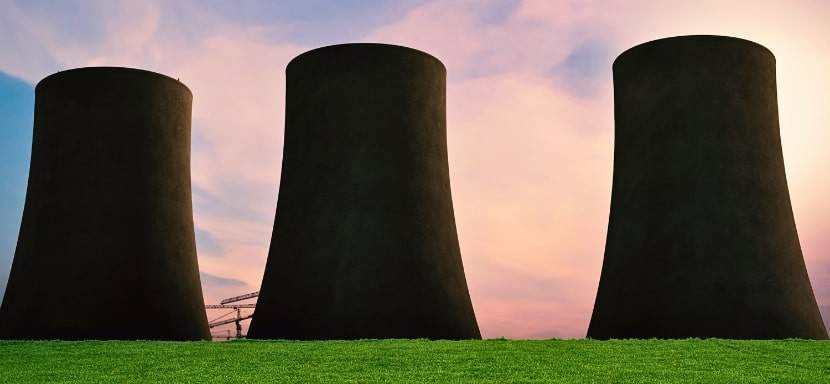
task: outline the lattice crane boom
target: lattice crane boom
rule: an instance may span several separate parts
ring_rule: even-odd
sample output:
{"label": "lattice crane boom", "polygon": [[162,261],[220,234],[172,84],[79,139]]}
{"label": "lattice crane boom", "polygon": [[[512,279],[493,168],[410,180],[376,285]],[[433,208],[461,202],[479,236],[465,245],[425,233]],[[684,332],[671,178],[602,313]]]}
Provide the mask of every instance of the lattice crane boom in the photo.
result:
{"label": "lattice crane boom", "polygon": [[258,291],[246,294],[225,299],[220,301],[220,304],[226,304],[244,300],[252,298],[258,297],[259,292]]}
{"label": "lattice crane boom", "polygon": [[217,321],[209,323],[209,327],[212,328],[222,325],[228,324],[251,318],[254,314],[250,314],[236,318],[231,318]]}
{"label": "lattice crane boom", "polygon": [[256,304],[235,304],[227,305],[221,304],[217,305],[213,304],[205,305],[206,310],[207,309],[240,309],[238,308],[247,309],[254,309],[256,306]]}

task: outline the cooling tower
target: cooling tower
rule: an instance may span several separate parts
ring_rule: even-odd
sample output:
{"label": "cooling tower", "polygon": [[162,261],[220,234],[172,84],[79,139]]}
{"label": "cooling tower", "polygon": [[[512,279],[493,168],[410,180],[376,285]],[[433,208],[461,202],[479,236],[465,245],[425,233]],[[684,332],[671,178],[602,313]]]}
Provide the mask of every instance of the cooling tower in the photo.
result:
{"label": "cooling tower", "polygon": [[446,69],[437,58],[410,48],[378,44],[344,44],[312,50],[293,59],[287,67],[287,88],[285,133],[282,172],[275,222],[265,274],[248,337],[263,339],[324,339],[403,338],[459,339],[480,338],[463,271],[451,199],[446,140],[445,96]]}
{"label": "cooling tower", "polygon": [[615,135],[613,188],[604,262],[588,336],[594,338],[706,338],[763,339],[792,338],[823,339],[828,338],[814,298],[800,248],[789,197],[779,133],[774,55],[763,46],[741,39],[713,36],[687,36],[658,40],[637,46],[621,54],[614,63]]}
{"label": "cooling tower", "polygon": [[52,74],[37,85],[31,166],[23,217],[9,282],[0,313],[0,339],[151,339],[192,340],[209,338],[197,264],[191,203],[190,159],[191,93],[181,82],[152,72],[122,68],[80,68]]}

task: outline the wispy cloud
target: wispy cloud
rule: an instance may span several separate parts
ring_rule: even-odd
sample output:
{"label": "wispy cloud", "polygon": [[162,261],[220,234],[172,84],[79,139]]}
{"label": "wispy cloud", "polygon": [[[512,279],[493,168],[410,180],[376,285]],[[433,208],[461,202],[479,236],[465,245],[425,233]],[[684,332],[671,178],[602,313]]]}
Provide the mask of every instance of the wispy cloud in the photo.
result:
{"label": "wispy cloud", "polygon": [[607,64],[613,60],[614,55],[604,41],[594,40],[588,40],[580,43],[559,63],[550,69],[549,73],[555,80],[559,86],[574,95],[587,98],[595,96],[607,82],[610,76]]}
{"label": "wispy cloud", "polygon": [[203,284],[210,285],[210,286],[227,287],[242,288],[247,287],[247,283],[239,279],[227,278],[203,272],[199,273]]}

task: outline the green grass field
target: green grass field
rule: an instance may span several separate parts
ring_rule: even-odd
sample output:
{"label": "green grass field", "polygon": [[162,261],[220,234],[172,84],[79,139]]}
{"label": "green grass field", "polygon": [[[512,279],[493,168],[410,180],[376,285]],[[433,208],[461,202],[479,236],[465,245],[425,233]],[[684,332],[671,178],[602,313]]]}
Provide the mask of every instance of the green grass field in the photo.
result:
{"label": "green grass field", "polygon": [[379,341],[291,342],[287,341],[179,342],[0,342],[0,381],[12,383],[73,383],[77,382],[118,383],[128,382],[191,383],[200,382],[223,383],[291,382],[300,383],[340,382],[379,383],[395,382],[426,383],[434,382],[475,383],[544,382],[567,383],[772,383],[830,383],[830,342],[803,341],[651,340],[602,341],[582,340],[515,341],[507,340],[464,341],[387,340]]}

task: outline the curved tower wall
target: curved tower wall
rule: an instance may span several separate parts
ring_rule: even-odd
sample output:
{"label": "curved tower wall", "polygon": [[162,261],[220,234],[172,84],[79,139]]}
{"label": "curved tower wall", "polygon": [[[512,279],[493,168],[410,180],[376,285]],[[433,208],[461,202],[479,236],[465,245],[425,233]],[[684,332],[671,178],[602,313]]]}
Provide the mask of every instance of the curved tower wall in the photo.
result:
{"label": "curved tower wall", "polygon": [[822,339],[827,338],[805,268],[791,208],[780,141],[776,88],[775,58],[769,50],[747,40],[714,36],[686,36],[653,41],[635,47],[621,54],[614,63],[615,137],[613,189],[604,263],[588,335],[593,338],[663,338],[710,337],[748,339],[797,338]]}
{"label": "curved tower wall", "polygon": [[137,69],[99,67],[74,69],[51,75],[37,85],[31,166],[23,218],[9,282],[0,311],[0,337],[7,339],[154,339],[187,340],[209,339],[196,255],[191,203],[190,164],[191,93],[182,83],[162,75]]}
{"label": "curved tower wall", "polygon": [[380,44],[348,44],[325,47],[307,52],[292,60],[287,68],[286,121],[282,173],[276,217],[266,269],[256,309],[249,332],[249,338],[296,339],[421,338],[444,339],[480,338],[466,283],[455,226],[447,159],[445,106],[445,67],[436,58],[414,49]]}

